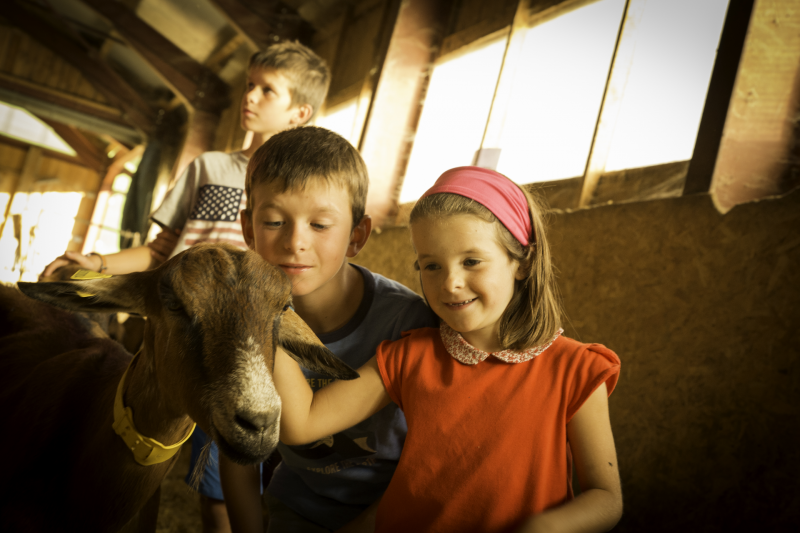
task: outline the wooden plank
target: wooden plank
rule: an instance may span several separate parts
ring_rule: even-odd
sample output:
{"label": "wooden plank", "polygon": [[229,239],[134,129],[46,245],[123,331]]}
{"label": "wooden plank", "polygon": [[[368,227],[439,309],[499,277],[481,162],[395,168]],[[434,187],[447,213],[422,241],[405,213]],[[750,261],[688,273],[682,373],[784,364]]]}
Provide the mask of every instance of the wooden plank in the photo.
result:
{"label": "wooden plank", "polygon": [[[693,153],[684,188],[684,195],[709,192],[728,114],[729,107],[749,26],[755,0],[731,0],[725,20],[703,112]],[[790,1],[797,6],[796,0]]]}
{"label": "wooden plank", "polygon": [[[143,98],[114,71],[106,64],[93,57],[79,44],[67,37],[44,19],[13,2],[7,2],[4,8],[5,17],[24,32],[76,67],[110,101],[124,109],[126,118],[130,123],[146,132],[154,130],[155,112]],[[29,77],[22,71],[16,73],[22,77]]]}
{"label": "wooden plank", "polygon": [[81,106],[66,100],[60,100],[52,95],[45,93],[37,93],[29,88],[9,87],[9,82],[0,79],[0,99],[17,106],[25,108],[39,116],[49,118],[60,122],[77,126],[100,135],[109,134],[132,145],[140,143],[142,137],[141,133],[131,127],[120,117],[105,117],[96,110],[89,108],[81,109]]}
{"label": "wooden plank", "polygon": [[753,8],[746,39],[722,132],[710,187],[712,199],[719,212],[725,213],[736,205],[786,193],[800,184],[800,175],[797,170],[800,144],[800,40],[800,0],[757,0]]}
{"label": "wooden plank", "polygon": [[116,30],[128,44],[140,54],[154,69],[159,76],[188,107],[217,114],[230,105],[228,96],[229,88],[216,74],[202,64],[196,61],[166,38],[138,17],[135,12],[120,3],[103,0],[82,0],[114,25]]}
{"label": "wooden plank", "polygon": [[88,167],[98,172],[104,171],[107,165],[108,161],[106,154],[100,151],[77,128],[54,121],[46,119],[41,119],[46,123],[68,144],[74,149],[79,159]]}
{"label": "wooden plank", "polygon": [[30,81],[26,79],[0,72],[0,85],[12,90],[21,91],[30,91],[32,95],[39,97],[43,95],[48,95],[63,104],[74,104],[77,110],[84,112],[91,110],[95,110],[99,116],[109,119],[120,119],[122,115],[120,109],[110,106],[47,86]]}
{"label": "wooden plank", "polygon": [[379,227],[396,212],[399,191],[408,161],[413,138],[420,116],[424,91],[427,87],[431,65],[450,18],[453,2],[449,0],[403,0],[395,15],[386,19],[394,24],[385,27],[390,27],[388,48],[381,63],[380,74],[359,148],[370,171],[370,188],[366,211],[373,217],[375,226]]}
{"label": "wooden plank", "polygon": [[628,0],[613,58],[607,83],[584,175],[579,207],[585,207],[591,203],[600,178],[605,171],[605,167],[612,144],[617,121],[634,56],[638,26],[646,7],[647,0]]}

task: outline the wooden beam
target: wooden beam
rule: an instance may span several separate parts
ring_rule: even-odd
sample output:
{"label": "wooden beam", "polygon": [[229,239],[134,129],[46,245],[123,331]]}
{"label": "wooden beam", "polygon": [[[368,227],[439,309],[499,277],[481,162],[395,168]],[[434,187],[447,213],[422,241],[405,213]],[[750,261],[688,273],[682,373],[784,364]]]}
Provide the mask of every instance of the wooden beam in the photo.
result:
{"label": "wooden beam", "polygon": [[137,16],[135,12],[120,3],[106,0],[81,0],[114,25],[121,37],[151,65],[163,81],[191,108],[215,113],[219,113],[229,106],[229,87],[213,71],[196,61],[161,34]]}
{"label": "wooden beam", "polygon": [[144,99],[113,70],[98,58],[93,56],[94,51],[86,48],[69,38],[60,30],[43,18],[22,7],[14,1],[4,3],[3,15],[15,26],[35,39],[78,69],[87,80],[111,102],[123,110],[125,119],[131,124],[145,132],[150,132],[154,129],[155,112]]}
{"label": "wooden beam", "polygon": [[359,148],[370,172],[370,188],[367,203],[367,213],[371,215],[377,228],[396,212],[399,193],[420,114],[424,92],[427,87],[431,65],[449,20],[453,4],[452,0],[404,0],[386,7],[393,24],[385,25],[389,40],[386,54],[380,59],[377,82]]}
{"label": "wooden beam", "polygon": [[0,87],[29,95],[44,101],[48,101],[84,113],[92,114],[100,118],[119,122],[121,124],[126,124],[122,117],[122,111],[118,108],[75,95],[0,71]]}
{"label": "wooden beam", "polygon": [[243,36],[254,50],[261,50],[274,43],[283,40],[298,40],[306,45],[310,45],[314,31],[312,26],[300,17],[295,10],[278,1],[240,0],[212,0],[239,34]]}
{"label": "wooden beam", "polygon": [[705,103],[690,165],[687,174],[683,194],[707,193],[710,189],[730,104],[745,43],[755,0],[731,0],[729,4]]}
{"label": "wooden beam", "polygon": [[81,132],[73,126],[63,124],[59,122],[40,117],[47,124],[68,144],[75,150],[77,156],[84,165],[99,172],[103,172],[109,164],[108,159],[105,153],[100,150]]}
{"label": "wooden beam", "polygon": [[45,93],[44,97],[30,90],[26,90],[13,87],[9,89],[7,84],[0,78],[0,99],[10,104],[23,108],[40,117],[75,126],[100,135],[109,134],[131,145],[139,144],[142,139],[142,134],[130,126],[120,117],[113,121],[98,115],[98,113],[88,113],[83,109],[68,100],[61,100]]}

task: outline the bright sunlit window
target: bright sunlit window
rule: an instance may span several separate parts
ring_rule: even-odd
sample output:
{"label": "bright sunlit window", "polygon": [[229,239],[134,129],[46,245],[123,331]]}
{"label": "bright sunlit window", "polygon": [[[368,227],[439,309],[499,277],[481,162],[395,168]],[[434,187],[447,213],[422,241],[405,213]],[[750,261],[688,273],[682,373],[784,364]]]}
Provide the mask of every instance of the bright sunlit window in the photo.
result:
{"label": "bright sunlit window", "polygon": [[414,201],[430,186],[443,171],[453,167],[472,164],[475,153],[480,148],[506,46],[506,36],[504,35],[451,58],[447,56],[434,67],[407,169],[400,198],[401,203]]}
{"label": "bright sunlit window", "polygon": [[5,103],[0,101],[0,134],[54,151],[74,156],[76,152],[47,125],[24,109]]}
{"label": "bright sunlit window", "polygon": [[606,171],[640,167],[691,159],[729,0],[648,0],[635,34],[635,55],[629,72],[609,154],[605,167]]}
{"label": "bright sunlit window", "polygon": [[358,139],[353,139],[354,133],[356,116],[358,111],[358,99],[353,99],[330,109],[326,110],[325,115],[317,118],[316,125],[330,130],[337,133],[356,146]]}
{"label": "bright sunlit window", "polygon": [[528,29],[525,34],[520,63],[516,68],[510,104],[505,114],[500,143],[501,151],[497,170],[520,184],[583,176],[590,149],[620,26],[626,4],[625,0],[601,0]]}

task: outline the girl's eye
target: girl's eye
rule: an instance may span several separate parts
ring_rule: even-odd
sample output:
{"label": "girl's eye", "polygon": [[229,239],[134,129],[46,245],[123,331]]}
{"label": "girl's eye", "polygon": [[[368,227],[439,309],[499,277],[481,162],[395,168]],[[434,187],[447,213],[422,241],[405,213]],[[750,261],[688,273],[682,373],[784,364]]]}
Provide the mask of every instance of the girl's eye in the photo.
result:
{"label": "girl's eye", "polygon": [[467,266],[477,266],[481,262],[480,260],[472,259],[467,259],[464,261],[464,265]]}
{"label": "girl's eye", "polygon": [[431,263],[430,263],[423,266],[423,270],[430,271],[436,270],[438,269],[438,265]]}
{"label": "girl's eye", "polygon": [[317,223],[313,223],[310,225],[316,229],[326,229],[331,226]]}

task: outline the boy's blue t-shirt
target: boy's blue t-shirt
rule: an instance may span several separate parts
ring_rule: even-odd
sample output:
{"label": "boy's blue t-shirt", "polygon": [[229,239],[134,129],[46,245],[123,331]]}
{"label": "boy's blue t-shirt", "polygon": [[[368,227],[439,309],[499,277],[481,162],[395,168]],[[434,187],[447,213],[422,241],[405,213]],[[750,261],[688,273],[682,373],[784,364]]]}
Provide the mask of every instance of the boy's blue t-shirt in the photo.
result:
{"label": "boy's blue t-shirt", "polygon": [[[352,520],[383,494],[396,468],[408,428],[403,413],[395,403],[391,403],[368,419],[347,430],[312,444],[297,446],[278,445],[283,460],[275,471],[267,489],[269,494],[305,518],[333,530],[340,528]],[[371,358],[382,341],[399,339],[402,332],[417,328],[438,326],[439,320],[419,296],[402,285],[354,264],[364,277],[364,297],[355,315],[343,328],[319,337],[335,355],[356,370]],[[302,369],[310,385],[315,391],[331,381],[329,377]]]}

